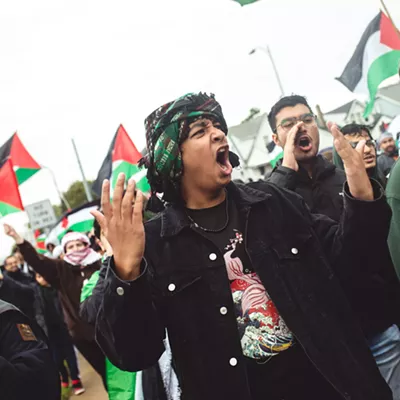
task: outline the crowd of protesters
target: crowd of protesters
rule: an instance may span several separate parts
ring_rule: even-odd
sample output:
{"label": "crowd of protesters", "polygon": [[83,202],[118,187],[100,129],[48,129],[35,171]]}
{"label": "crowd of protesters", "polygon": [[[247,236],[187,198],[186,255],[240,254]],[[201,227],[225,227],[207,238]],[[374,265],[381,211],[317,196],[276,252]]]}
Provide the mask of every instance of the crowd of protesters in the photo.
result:
{"label": "crowd of protesters", "polygon": [[6,258],[0,278],[0,319],[6,315],[15,331],[12,337],[30,345],[37,353],[26,361],[3,355],[3,335],[0,329],[0,388],[9,378],[10,399],[17,398],[16,379],[37,369],[35,362],[59,371],[58,377],[50,376],[40,389],[53,399],[72,390],[76,396],[86,391],[80,378],[76,348],[100,376],[110,399],[126,400],[215,400],[299,400],[303,399],[400,400],[400,168],[396,136],[384,131],[375,142],[368,126],[353,123],[340,127],[329,123],[333,144],[333,163],[319,154],[319,134],[317,120],[306,98],[296,95],[282,97],[271,109],[268,117],[275,143],[283,148],[283,158],[265,179],[245,184],[230,181],[233,169],[239,164],[238,157],[229,150],[227,125],[220,106],[212,94],[187,94],[154,110],[145,121],[148,154],[141,160],[151,187],[150,201],[120,174],[112,194],[109,181],[104,181],[100,211],[94,212],[95,220],[92,233],[67,232],[60,243],[46,241],[47,252],[43,257],[8,224],[4,232],[15,240],[14,253]]}

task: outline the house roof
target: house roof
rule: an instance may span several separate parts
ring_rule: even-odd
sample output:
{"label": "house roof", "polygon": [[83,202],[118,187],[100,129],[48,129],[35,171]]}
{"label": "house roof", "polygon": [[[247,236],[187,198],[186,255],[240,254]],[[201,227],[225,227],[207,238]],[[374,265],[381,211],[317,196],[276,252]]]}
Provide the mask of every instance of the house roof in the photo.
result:
{"label": "house roof", "polygon": [[254,139],[257,135],[259,131],[262,124],[267,116],[266,112],[265,113],[241,124],[235,126],[229,127],[229,135],[241,140],[245,140]]}
{"label": "house roof", "polygon": [[351,101],[335,109],[325,113],[326,114],[340,114],[345,113],[347,114],[349,112],[354,101],[354,100]]}
{"label": "house roof", "polygon": [[379,89],[378,95],[380,94],[393,100],[400,103],[400,83],[399,83],[392,85]]}
{"label": "house roof", "polygon": [[[379,89],[378,93],[377,102],[379,99],[379,95],[383,96],[387,98],[400,104],[400,83],[390,85]],[[335,114],[348,114],[352,107],[352,105],[356,102],[362,103],[355,99],[335,109],[328,112],[324,113],[324,115]]]}

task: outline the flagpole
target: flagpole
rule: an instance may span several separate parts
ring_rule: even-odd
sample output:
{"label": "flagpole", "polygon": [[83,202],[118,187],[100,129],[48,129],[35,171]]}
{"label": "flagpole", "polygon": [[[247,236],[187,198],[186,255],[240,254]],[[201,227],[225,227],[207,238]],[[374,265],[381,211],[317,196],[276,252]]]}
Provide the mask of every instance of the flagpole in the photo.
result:
{"label": "flagpole", "polygon": [[93,201],[93,197],[90,189],[85,176],[81,162],[77,148],[75,142],[73,138],[71,138],[72,143],[77,160],[78,164],[82,177],[82,179],[86,195],[87,199],[89,202]]}
{"label": "flagpole", "polygon": [[390,14],[384,1],[385,0],[380,0],[382,6],[384,11],[388,17],[399,38],[400,38],[400,32],[396,26],[392,18],[391,14]]}

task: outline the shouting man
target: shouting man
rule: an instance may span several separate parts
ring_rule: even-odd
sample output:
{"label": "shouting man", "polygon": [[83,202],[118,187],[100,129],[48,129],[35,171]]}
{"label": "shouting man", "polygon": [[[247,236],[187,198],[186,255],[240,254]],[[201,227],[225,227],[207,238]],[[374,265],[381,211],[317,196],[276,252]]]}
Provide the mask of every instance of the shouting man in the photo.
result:
{"label": "shouting man", "polygon": [[[339,222],[343,209],[343,188],[346,181],[345,170],[348,177],[350,172],[339,153],[334,148],[334,156],[336,167],[318,155],[319,131],[310,107],[302,96],[289,96],[278,101],[272,108],[269,117],[271,128],[275,131],[274,138],[282,143],[284,150],[282,165],[273,171],[270,180],[278,185],[292,190],[301,195],[312,211],[327,215]],[[372,252],[361,251],[357,260],[349,256],[343,257],[342,266],[348,270],[348,276],[338,276],[356,317],[362,328],[369,345],[382,374],[394,392],[396,400],[400,400],[400,332],[397,326],[400,306],[400,285],[397,279],[387,243],[388,230],[374,237]],[[370,178],[384,181],[385,177],[380,176],[376,170],[376,150],[367,127],[352,124],[343,127],[344,138],[351,147],[359,150],[363,162],[360,166]],[[385,357],[390,353],[390,361]]]}
{"label": "shouting man", "polygon": [[345,279],[349,271],[342,268],[342,257],[350,257],[355,265],[366,243],[388,230],[390,211],[378,184],[370,181],[363,166],[362,146],[353,149],[336,127],[332,125],[332,133],[348,174],[348,184],[344,191],[345,211],[339,225],[325,217],[311,215],[300,196],[264,182],[250,186],[232,184],[226,123],[220,106],[212,96],[200,93],[186,95],[157,109],[146,120],[148,178],[153,192],[164,193],[164,199],[170,204],[157,217],[143,225],[142,210],[143,195],[139,192],[133,208],[135,182],[130,180],[124,196],[124,174],[119,177],[110,203],[110,182],[104,181],[102,197],[103,213],[93,212],[112,247],[114,255],[109,261],[104,279],[104,291],[96,322],[96,337],[115,366],[130,371],[138,371],[155,364],[164,350],[163,339],[167,328],[174,362],[183,397],[193,400],[264,400],[325,399],[380,400],[392,399],[391,392],[379,373],[335,274]]}
{"label": "shouting man", "polygon": [[[353,123],[345,125],[341,129],[341,131],[354,149],[360,141],[364,140],[365,142],[363,158],[364,160],[364,165],[370,178],[375,179],[384,187],[386,186],[387,179],[379,170],[377,162],[377,151],[375,142],[367,126]],[[343,163],[337,152],[333,148],[333,163],[339,168],[343,170]]]}

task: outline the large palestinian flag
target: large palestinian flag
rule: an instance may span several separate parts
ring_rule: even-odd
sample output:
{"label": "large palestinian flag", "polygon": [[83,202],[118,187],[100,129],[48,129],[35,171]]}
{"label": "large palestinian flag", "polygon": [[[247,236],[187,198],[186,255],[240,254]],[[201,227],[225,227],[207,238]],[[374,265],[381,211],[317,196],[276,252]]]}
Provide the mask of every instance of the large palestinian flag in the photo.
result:
{"label": "large palestinian flag", "polygon": [[61,240],[65,233],[70,230],[72,231],[84,233],[89,232],[93,228],[94,218],[90,212],[94,210],[98,210],[100,207],[100,200],[94,200],[93,202],[87,203],[68,212],[63,215],[49,233],[47,237],[50,239],[56,239]]}
{"label": "large palestinian flag", "polygon": [[351,91],[357,93],[369,95],[369,100],[364,113],[365,118],[372,112],[376,95],[380,84],[388,78],[397,74],[399,70],[400,60],[400,34],[394,27],[388,16],[381,11],[371,22],[363,34],[361,39],[352,57],[345,68],[341,76],[337,79]]}
{"label": "large palestinian flag", "polygon": [[11,159],[16,175],[19,184],[21,184],[27,180],[37,172],[40,170],[40,166],[32,157],[28,152],[20,140],[17,133],[16,133],[11,136],[11,138],[0,147],[0,163],[9,158]]}
{"label": "large palestinian flag", "polygon": [[1,165],[0,170],[0,218],[6,215],[13,213],[22,211],[24,209],[22,203],[19,191],[18,184],[14,171],[12,163],[10,159],[8,159]]}
{"label": "large palestinian flag", "polygon": [[112,189],[114,188],[119,173],[124,173],[128,180],[131,176],[135,179],[138,189],[145,193],[151,191],[146,176],[146,169],[138,167],[137,163],[142,158],[142,154],[139,152],[122,125],[120,125],[114,137],[107,154],[99,171],[97,178],[93,184],[92,190],[98,195],[101,196],[101,189],[104,179],[110,179]]}

